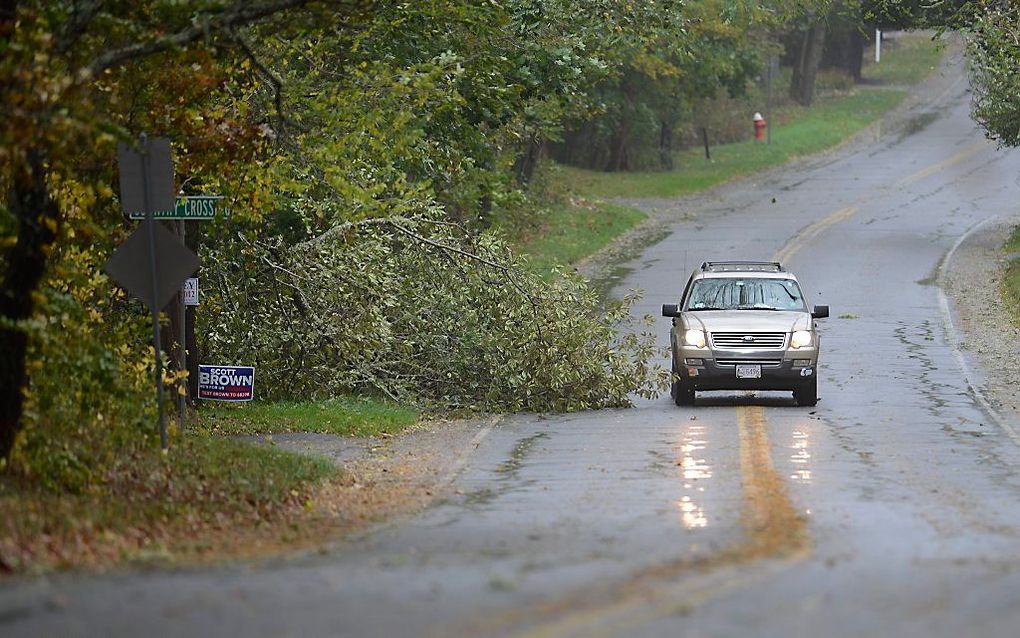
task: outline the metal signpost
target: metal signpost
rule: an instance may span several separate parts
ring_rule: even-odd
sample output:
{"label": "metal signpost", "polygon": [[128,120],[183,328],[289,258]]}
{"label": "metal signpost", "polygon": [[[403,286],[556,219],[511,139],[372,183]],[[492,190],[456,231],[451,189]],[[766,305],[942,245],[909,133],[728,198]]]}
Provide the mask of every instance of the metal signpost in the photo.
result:
{"label": "metal signpost", "polygon": [[[183,196],[178,198],[174,209],[166,210],[156,213],[157,217],[163,219],[176,219],[179,238],[182,244],[186,241],[186,221],[202,221],[214,219],[218,212],[223,212],[218,205],[223,196],[204,195],[202,196]],[[187,316],[186,307],[198,307],[198,277],[187,278],[180,292],[180,302],[178,312],[180,357],[178,363],[180,370],[187,370],[187,339],[186,334]],[[186,425],[186,407],[187,397],[185,392],[179,394],[178,400],[179,412],[179,427],[183,431]]]}
{"label": "metal signpost", "polygon": [[142,133],[137,150],[125,143],[118,144],[121,202],[125,215],[144,215],[144,221],[114,253],[106,263],[105,270],[129,292],[142,300],[149,308],[152,316],[160,442],[163,450],[169,449],[163,398],[163,372],[159,323],[159,312],[176,292],[182,280],[198,267],[198,258],[165,229],[154,220],[153,212],[173,207],[175,203],[173,165],[169,140],[164,138],[150,139]]}
{"label": "metal signpost", "polygon": [[[142,300],[149,308],[153,316],[157,395],[161,446],[166,451],[168,442],[163,399],[163,369],[159,322],[159,313],[175,295],[180,295],[179,322],[180,370],[187,370],[185,306],[198,306],[198,279],[189,277],[199,268],[199,259],[185,245],[184,221],[189,220],[211,220],[220,212],[219,202],[223,197],[211,195],[177,197],[173,186],[174,178],[170,142],[164,138],[149,139],[143,132],[137,150],[125,143],[118,144],[118,156],[122,210],[126,218],[143,222],[110,257],[104,269],[126,290]],[[180,429],[184,430],[186,393],[180,393],[178,399]],[[156,222],[160,219],[178,221],[178,238]]]}
{"label": "metal signpost", "polygon": [[[181,298],[178,307],[178,321],[179,333],[178,337],[180,353],[178,362],[179,370],[183,371],[187,369],[186,308],[190,306],[198,306],[198,277],[190,277],[184,281],[181,291]],[[186,414],[187,392],[179,389],[178,396],[178,406],[179,428],[183,431],[186,425]],[[179,222],[179,235],[183,244],[185,235],[184,219]]]}

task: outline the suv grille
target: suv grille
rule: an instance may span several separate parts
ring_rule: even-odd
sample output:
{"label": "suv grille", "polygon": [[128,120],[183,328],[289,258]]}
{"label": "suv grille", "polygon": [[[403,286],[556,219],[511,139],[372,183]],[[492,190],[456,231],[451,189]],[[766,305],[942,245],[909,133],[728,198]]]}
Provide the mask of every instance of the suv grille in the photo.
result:
{"label": "suv grille", "polygon": [[782,364],[782,359],[742,359],[720,358],[716,360],[717,365],[724,367],[734,367],[738,365],[761,365],[762,367],[769,368],[780,367]]}
{"label": "suv grille", "polygon": [[713,347],[724,350],[779,350],[785,348],[787,333],[727,332],[711,333]]}

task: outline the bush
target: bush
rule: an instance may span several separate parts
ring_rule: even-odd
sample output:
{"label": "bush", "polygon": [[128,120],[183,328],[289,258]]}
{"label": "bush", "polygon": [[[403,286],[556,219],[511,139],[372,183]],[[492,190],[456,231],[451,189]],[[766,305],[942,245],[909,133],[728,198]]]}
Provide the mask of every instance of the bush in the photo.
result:
{"label": "bush", "polygon": [[27,361],[29,377],[23,420],[24,424],[11,459],[11,469],[51,489],[80,493],[100,490],[117,458],[135,447],[153,444],[143,437],[154,432],[155,403],[152,382],[154,358],[145,314],[130,307],[122,295],[111,301],[111,282],[99,272],[100,251],[67,249],[62,256],[40,295],[35,317],[20,327],[31,335]]}

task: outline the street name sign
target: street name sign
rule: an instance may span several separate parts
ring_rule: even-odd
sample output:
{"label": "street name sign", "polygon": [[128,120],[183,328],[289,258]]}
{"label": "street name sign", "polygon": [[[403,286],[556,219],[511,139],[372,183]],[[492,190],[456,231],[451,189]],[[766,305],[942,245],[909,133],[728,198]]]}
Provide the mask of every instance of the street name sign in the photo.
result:
{"label": "street name sign", "polygon": [[[218,203],[222,196],[201,195],[203,196],[186,196],[178,197],[174,208],[166,210],[157,210],[153,212],[153,218],[167,220],[172,219],[195,220],[212,220],[220,210]],[[128,218],[135,220],[144,219],[145,215],[143,211],[129,213]]]}

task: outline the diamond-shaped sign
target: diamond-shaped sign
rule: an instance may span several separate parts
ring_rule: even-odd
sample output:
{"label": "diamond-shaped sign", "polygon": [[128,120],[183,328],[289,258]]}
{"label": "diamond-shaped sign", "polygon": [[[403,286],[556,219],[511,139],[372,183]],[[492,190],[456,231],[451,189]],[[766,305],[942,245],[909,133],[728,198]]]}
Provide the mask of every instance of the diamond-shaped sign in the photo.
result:
{"label": "diamond-shaped sign", "polygon": [[[179,290],[182,282],[196,271],[200,263],[198,257],[192,252],[173,234],[157,222],[152,220],[142,222],[131,235],[111,256],[103,269],[127,291],[144,302],[153,313],[161,310]],[[153,280],[151,269],[148,228],[151,223],[154,235],[156,274],[156,294],[153,295]],[[157,305],[152,307],[154,297]]]}

